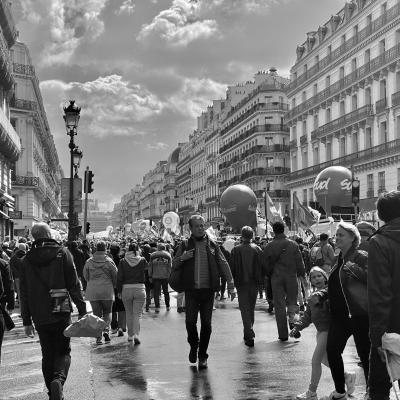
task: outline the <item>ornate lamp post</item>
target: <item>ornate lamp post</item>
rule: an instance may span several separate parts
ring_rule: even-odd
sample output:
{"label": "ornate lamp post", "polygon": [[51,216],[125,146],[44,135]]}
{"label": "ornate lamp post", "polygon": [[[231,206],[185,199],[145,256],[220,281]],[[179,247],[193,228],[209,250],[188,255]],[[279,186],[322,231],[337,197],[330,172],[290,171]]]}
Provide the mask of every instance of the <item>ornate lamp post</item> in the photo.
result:
{"label": "ornate lamp post", "polygon": [[70,171],[69,194],[68,230],[68,240],[70,241],[74,240],[75,236],[72,228],[77,224],[74,217],[74,191],[73,180],[74,168],[77,169],[80,163],[80,159],[82,158],[82,153],[76,146],[74,142],[74,136],[77,135],[77,131],[80,115],[81,108],[76,106],[74,100],[70,100],[69,106],[63,108],[64,112],[63,118],[65,122],[67,133],[70,138],[69,146],[71,158],[70,159]]}

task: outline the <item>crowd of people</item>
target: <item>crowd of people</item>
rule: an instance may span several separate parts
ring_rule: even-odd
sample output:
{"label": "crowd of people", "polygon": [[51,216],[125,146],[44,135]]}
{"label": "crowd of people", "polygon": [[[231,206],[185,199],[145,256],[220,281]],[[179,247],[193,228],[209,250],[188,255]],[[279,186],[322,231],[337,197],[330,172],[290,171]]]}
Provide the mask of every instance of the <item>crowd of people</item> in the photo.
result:
{"label": "crowd of people", "polygon": [[[367,222],[349,223],[340,221],[334,238],[325,233],[309,241],[286,237],[284,222],[273,223],[273,239],[255,237],[252,227],[244,226],[234,245],[229,249],[222,240],[215,241],[206,234],[206,225],[202,215],[193,215],[189,220],[190,237],[177,240],[172,244],[160,240],[142,241],[127,237],[111,241],[59,243],[51,238],[51,231],[46,223],[38,223],[31,228],[32,241],[22,238],[17,242],[3,242],[0,255],[0,351],[5,328],[5,314],[14,311],[15,301],[19,302],[26,336],[39,335],[43,359],[42,368],[50,399],[61,399],[71,360],[70,339],[62,334],[71,321],[71,299],[77,307],[80,318],[87,313],[85,300],[89,301],[94,315],[102,318],[106,324],[101,336],[96,338],[96,344],[110,343],[113,334],[123,337],[127,332],[127,341],[139,346],[142,312],[149,312],[153,300],[155,314],[160,312],[160,299],[163,294],[166,311],[170,311],[169,277],[173,275],[178,279],[180,288],[177,299],[177,312],[184,312],[190,363],[197,363],[199,369],[207,368],[208,348],[212,330],[213,309],[216,298],[225,299],[225,290],[232,301],[237,295],[243,326],[243,339],[246,346],[253,347],[255,343],[254,321],[257,298],[265,292],[269,312],[275,314],[279,342],[286,342],[291,337],[299,340],[302,330],[314,323],[316,330],[316,346],[311,360],[312,370],[308,389],[296,398],[300,400],[318,400],[317,391],[323,364],[330,369],[335,389],[328,398],[344,400],[353,393],[355,386],[355,373],[345,370],[342,355],[349,337],[353,336],[366,384],[365,400],[388,400],[391,384],[387,371],[382,346],[382,337],[385,332],[400,334],[400,293],[398,289],[400,281],[400,191],[382,194],[377,203],[378,216],[385,224],[377,230]],[[196,324],[200,314],[200,333]]]}

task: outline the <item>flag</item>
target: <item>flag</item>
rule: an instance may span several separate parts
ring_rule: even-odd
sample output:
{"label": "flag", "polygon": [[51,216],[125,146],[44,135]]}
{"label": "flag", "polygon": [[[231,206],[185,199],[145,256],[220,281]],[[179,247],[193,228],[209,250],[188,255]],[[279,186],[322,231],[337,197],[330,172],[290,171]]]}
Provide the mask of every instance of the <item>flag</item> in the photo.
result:
{"label": "flag", "polygon": [[297,197],[297,196],[294,192],[293,197],[294,222],[300,227],[307,228],[308,228],[316,222],[316,221],[312,213],[306,207],[302,205]]}
{"label": "flag", "polygon": [[266,217],[267,221],[273,222],[282,221],[282,217],[280,213],[280,210],[278,211],[275,206],[272,200],[266,191],[265,190],[266,204]]}

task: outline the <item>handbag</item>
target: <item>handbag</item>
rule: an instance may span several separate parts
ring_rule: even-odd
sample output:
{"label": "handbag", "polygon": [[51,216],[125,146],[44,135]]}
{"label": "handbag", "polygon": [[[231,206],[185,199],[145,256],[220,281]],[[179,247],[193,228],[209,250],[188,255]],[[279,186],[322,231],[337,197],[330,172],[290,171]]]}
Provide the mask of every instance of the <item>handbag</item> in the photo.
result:
{"label": "handbag", "polygon": [[168,279],[168,283],[171,288],[178,293],[182,292],[184,291],[183,276],[183,268],[184,267],[181,266],[177,267],[173,267],[171,271]]}
{"label": "handbag", "polygon": [[86,314],[80,319],[74,322],[67,327],[63,332],[65,337],[100,337],[104,328],[108,325],[103,319],[92,314]]}
{"label": "handbag", "polygon": [[4,306],[0,304],[0,311],[3,315],[6,330],[9,331],[15,328],[15,324],[10,315],[4,307]]}

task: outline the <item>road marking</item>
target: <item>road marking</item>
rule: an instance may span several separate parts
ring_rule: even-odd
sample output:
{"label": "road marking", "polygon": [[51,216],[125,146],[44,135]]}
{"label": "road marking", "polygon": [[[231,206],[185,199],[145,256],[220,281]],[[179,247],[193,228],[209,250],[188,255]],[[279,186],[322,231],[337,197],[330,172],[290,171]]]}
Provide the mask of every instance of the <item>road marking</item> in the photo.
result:
{"label": "road marking", "polygon": [[20,399],[26,396],[33,394],[43,393],[44,389],[44,382],[34,384],[30,384],[30,386],[28,390],[25,386],[25,388],[17,388],[6,390],[4,391],[2,388],[2,393],[0,396],[0,400]]}

